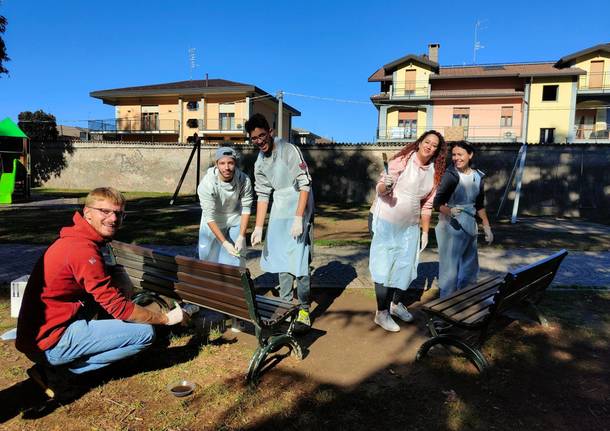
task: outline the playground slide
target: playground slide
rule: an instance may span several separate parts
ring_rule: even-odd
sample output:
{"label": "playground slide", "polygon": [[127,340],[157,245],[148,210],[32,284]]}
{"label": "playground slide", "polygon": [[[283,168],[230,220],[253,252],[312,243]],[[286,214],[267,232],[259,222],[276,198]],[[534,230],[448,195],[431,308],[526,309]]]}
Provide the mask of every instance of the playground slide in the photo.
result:
{"label": "playground slide", "polygon": [[18,160],[14,158],[13,163],[13,168],[12,172],[5,172],[1,174],[0,181],[0,204],[12,204],[12,196],[15,186],[15,182],[17,170],[17,164]]}

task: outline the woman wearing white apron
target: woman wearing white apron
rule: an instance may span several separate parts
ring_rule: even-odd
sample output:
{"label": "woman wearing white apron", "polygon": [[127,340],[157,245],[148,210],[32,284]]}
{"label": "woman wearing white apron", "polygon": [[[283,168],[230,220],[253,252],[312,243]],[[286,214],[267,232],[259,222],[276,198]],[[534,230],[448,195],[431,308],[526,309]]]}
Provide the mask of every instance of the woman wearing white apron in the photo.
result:
{"label": "woman wearing white apron", "polygon": [[257,195],[257,206],[256,225],[251,237],[252,246],[262,242],[262,233],[270,196],[273,194],[273,201],[264,245],[260,262],[261,270],[272,273],[279,273],[280,295],[283,300],[292,302],[293,296],[292,290],[295,278],[300,309],[296,321],[295,331],[303,332],[309,329],[311,325],[309,314],[310,298],[310,285],[309,264],[311,260],[311,238],[314,202],[311,187],[312,182],[307,166],[299,149],[295,146],[278,138],[273,139],[273,132],[264,116],[255,113],[246,123],[245,127],[252,143],[258,146],[260,151],[255,164],[255,188]]}
{"label": "woman wearing white apron", "polygon": [[452,149],[452,159],[453,165],[446,170],[434,200],[434,208],[440,212],[439,221],[435,229],[439,252],[439,281],[440,297],[443,298],[471,283],[476,282],[479,270],[477,247],[477,227],[476,214],[481,218],[486,241],[490,244],[494,239],[484,205],[484,186],[483,182],[484,174],[476,169],[471,168],[470,163],[474,155],[474,149],[468,142],[460,141],[453,144]]}
{"label": "woman wearing white apron", "polygon": [[219,263],[245,267],[246,242],[245,237],[253,199],[251,182],[248,176],[236,167],[237,152],[229,147],[221,147],[216,150],[215,157],[215,166],[209,168],[197,189],[202,210],[202,216],[200,226],[198,250],[200,259]]}
{"label": "woman wearing white apron", "polygon": [[[373,237],[370,251],[369,268],[374,282],[377,302],[377,310],[374,321],[386,331],[396,332],[401,329],[392,318],[392,314],[407,322],[411,322],[413,317],[402,303],[402,294],[417,276],[417,268],[420,252],[427,246],[429,226],[434,195],[445,167],[446,145],[442,135],[435,131],[427,131],[413,143],[407,145],[390,160],[387,174],[382,175],[376,187],[377,197],[372,207],[373,218],[372,223]],[[421,220],[421,242],[420,239],[420,218]]]}

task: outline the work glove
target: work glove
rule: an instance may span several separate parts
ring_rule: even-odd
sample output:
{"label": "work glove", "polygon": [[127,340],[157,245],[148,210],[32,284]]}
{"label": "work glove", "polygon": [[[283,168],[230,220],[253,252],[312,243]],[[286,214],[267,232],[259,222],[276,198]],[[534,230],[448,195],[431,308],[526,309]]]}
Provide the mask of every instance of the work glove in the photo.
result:
{"label": "work glove", "polygon": [[483,228],[484,232],[484,236],[485,240],[488,244],[489,245],[493,242],[494,236],[491,229],[490,225],[485,225],[484,223]]}
{"label": "work glove", "polygon": [[394,185],[394,180],[391,175],[387,174],[383,174],[383,182],[385,186],[386,192],[386,193],[390,193],[391,192]]}
{"label": "work glove", "polygon": [[251,235],[251,242],[252,246],[254,246],[262,242],[262,238],[263,228],[262,226],[256,226],[254,229],[253,233]]}
{"label": "work glove", "polygon": [[453,207],[451,208],[450,209],[451,217],[457,217],[462,211],[462,209],[457,207]]}
{"label": "work glove", "polygon": [[421,236],[420,245],[420,249],[419,251],[420,253],[427,247],[428,243],[428,232],[426,232],[422,231]]}
{"label": "work glove", "polygon": [[168,320],[166,324],[166,325],[170,326],[175,325],[182,322],[184,317],[183,311],[180,306],[176,306],[174,309],[166,313],[166,316]]}
{"label": "work glove", "polygon": [[236,239],[234,248],[238,254],[241,254],[242,251],[245,251],[246,247],[246,240],[244,236],[240,235]]}
{"label": "work glove", "polygon": [[239,256],[239,254],[233,245],[229,241],[225,240],[222,244],[223,248],[231,255],[235,256]]}
{"label": "work glove", "polygon": [[296,239],[297,238],[301,236],[303,232],[303,217],[301,216],[295,216],[293,222],[290,233],[292,237]]}

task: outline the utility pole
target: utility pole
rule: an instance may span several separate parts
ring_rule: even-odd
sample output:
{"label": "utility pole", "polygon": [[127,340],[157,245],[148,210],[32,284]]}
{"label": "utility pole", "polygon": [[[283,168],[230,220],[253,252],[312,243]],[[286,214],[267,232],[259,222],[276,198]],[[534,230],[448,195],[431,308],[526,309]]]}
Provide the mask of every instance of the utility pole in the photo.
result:
{"label": "utility pole", "polygon": [[278,115],[277,136],[280,138],[284,137],[283,136],[283,96],[284,94],[282,90],[277,91],[278,107]]}

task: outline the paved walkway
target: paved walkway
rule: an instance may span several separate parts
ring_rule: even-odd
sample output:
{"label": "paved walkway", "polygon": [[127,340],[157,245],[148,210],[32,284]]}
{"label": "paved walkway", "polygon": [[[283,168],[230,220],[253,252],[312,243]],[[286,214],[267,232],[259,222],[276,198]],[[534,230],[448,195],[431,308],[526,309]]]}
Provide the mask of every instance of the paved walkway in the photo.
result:
{"label": "paved walkway", "polygon": [[[312,286],[317,287],[347,287],[351,288],[372,287],[368,269],[369,250],[367,246],[349,246],[331,247],[315,246],[314,253]],[[610,288],[610,252],[587,252],[575,251],[570,253],[562,264],[552,286],[574,286]],[[481,277],[503,273],[510,269],[531,263],[550,254],[556,250],[528,249],[505,250],[482,246],[479,250]],[[16,244],[0,244],[0,283],[6,283],[30,272],[45,246]],[[436,249],[427,249],[422,254],[418,270],[419,276],[412,286],[422,288],[438,277],[438,254]],[[260,286],[276,286],[276,278],[271,274],[262,274],[258,262],[260,255],[260,247],[249,250],[247,264]],[[195,256],[195,246],[152,246],[162,251],[190,256]]]}

